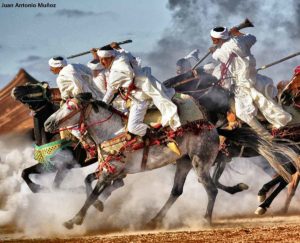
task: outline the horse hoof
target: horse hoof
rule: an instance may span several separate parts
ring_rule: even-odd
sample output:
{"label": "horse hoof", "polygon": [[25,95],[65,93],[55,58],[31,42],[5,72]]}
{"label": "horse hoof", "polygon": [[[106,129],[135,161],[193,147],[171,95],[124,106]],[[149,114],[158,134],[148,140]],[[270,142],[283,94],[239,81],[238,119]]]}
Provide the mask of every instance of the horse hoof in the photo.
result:
{"label": "horse hoof", "polygon": [[208,226],[212,226],[212,218],[210,216],[206,215],[204,217],[204,225]]}
{"label": "horse hoof", "polygon": [[72,230],[74,225],[72,221],[73,220],[68,220],[70,221],[67,221],[63,223],[64,227],[70,230],[71,228]]}
{"label": "horse hoof", "polygon": [[147,229],[151,230],[149,229],[155,230],[153,229],[161,228],[162,226],[162,221],[154,218],[153,219],[149,221],[146,225],[146,229]]}
{"label": "horse hoof", "polygon": [[35,184],[30,185],[29,187],[33,193],[38,193],[44,189],[42,186]]}
{"label": "horse hoof", "polygon": [[239,183],[238,186],[239,189],[242,190],[248,190],[249,188],[249,186],[247,184],[243,183]]}
{"label": "horse hoof", "polygon": [[83,217],[78,215],[73,218],[73,222],[77,225],[81,225],[83,221]]}
{"label": "horse hoof", "polygon": [[266,194],[262,194],[264,195],[258,195],[257,199],[259,203],[261,203],[265,201],[266,199]]}
{"label": "horse hoof", "polygon": [[256,215],[262,215],[266,213],[267,209],[262,207],[258,207],[255,212]]}
{"label": "horse hoof", "polygon": [[93,205],[99,212],[103,212],[104,208],[104,207],[103,203],[99,200],[96,200],[94,204]]}

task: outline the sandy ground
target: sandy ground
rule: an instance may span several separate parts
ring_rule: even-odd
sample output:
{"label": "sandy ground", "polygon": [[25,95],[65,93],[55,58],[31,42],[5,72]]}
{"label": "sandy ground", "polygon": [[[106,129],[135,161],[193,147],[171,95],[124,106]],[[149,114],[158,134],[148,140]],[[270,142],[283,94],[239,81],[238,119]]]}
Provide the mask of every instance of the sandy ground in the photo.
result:
{"label": "sandy ground", "polygon": [[[191,172],[186,181],[183,195],[176,202],[164,220],[165,229],[149,231],[136,230],[153,217],[166,201],[172,188],[175,169],[173,165],[156,170],[139,174],[131,175],[125,178],[125,186],[115,191],[105,204],[105,210],[101,214],[91,207],[82,226],[76,226],[71,232],[62,227],[62,222],[74,216],[85,200],[84,179],[87,174],[95,170],[95,168],[75,169],[69,172],[60,190],[51,190],[35,194],[31,193],[21,177],[21,170],[34,164],[30,141],[21,141],[19,137],[14,139],[0,139],[0,153],[2,161],[0,165],[0,226],[0,242],[123,242],[285,242],[300,242],[300,213],[299,208],[300,196],[297,192],[290,206],[291,215],[282,216],[277,213],[283,206],[286,198],[286,192],[281,193],[264,217],[255,217],[253,213],[257,206],[257,191],[271,178],[254,165],[254,158],[251,162],[245,159],[235,160],[221,178],[223,183],[227,185],[234,185],[239,182],[243,182],[249,185],[249,190],[233,195],[219,191],[214,210],[212,227],[204,226],[203,216],[206,210],[207,196],[205,190],[198,182],[195,173]],[[55,174],[50,174],[32,178],[37,182],[51,188]]]}
{"label": "sandy ground", "polygon": [[215,219],[214,224],[212,227],[197,229],[180,229],[168,231],[158,230],[152,231],[118,232],[106,234],[100,234],[95,232],[92,234],[79,237],[59,238],[36,238],[32,239],[26,238],[20,233],[9,232],[13,229],[5,228],[0,229],[1,234],[0,239],[1,242],[69,242],[114,242],[118,243],[131,242],[300,242],[300,216],[293,216],[279,216],[232,218]]}

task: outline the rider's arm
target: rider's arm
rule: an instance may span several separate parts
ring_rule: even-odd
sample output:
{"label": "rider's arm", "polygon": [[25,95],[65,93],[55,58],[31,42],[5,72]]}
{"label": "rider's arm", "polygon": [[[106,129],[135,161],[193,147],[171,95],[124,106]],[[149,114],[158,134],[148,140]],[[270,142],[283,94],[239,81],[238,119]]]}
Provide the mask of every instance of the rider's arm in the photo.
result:
{"label": "rider's arm", "polygon": [[106,91],[105,95],[102,100],[103,101],[108,104],[110,103],[113,98],[115,93],[117,93],[118,90],[113,88],[113,87],[108,86],[107,89],[107,93]]}
{"label": "rider's arm", "polygon": [[61,98],[64,100],[69,99],[67,98],[73,97],[74,89],[75,89],[74,84],[71,80],[59,78],[57,80],[57,84],[61,94]]}

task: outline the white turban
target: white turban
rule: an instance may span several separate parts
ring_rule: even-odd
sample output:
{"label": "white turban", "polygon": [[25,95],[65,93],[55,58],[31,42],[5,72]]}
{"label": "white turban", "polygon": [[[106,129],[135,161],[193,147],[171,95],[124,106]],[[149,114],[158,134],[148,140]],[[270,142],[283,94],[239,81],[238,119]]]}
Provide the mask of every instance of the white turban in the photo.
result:
{"label": "white turban", "polygon": [[62,57],[54,57],[50,59],[48,63],[49,63],[49,66],[57,68],[55,67],[63,67],[67,65],[67,61]]}
{"label": "white turban", "polygon": [[104,68],[99,62],[95,62],[91,61],[87,63],[87,65],[90,69],[94,71],[99,70],[105,69]]}
{"label": "white turban", "polygon": [[211,37],[219,39],[223,39],[225,40],[229,38],[229,33],[227,28],[225,27],[216,27],[212,29],[210,33]]}
{"label": "white turban", "polygon": [[117,55],[116,54],[115,50],[99,50],[101,49],[97,50],[97,55],[101,58],[109,57],[113,57]]}

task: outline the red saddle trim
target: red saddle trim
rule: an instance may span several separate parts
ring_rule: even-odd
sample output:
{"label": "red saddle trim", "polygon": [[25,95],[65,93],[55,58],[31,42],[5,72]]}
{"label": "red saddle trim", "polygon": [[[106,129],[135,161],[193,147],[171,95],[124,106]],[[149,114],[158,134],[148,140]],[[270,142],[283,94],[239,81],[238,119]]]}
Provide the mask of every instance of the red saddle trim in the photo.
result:
{"label": "red saddle trim", "polygon": [[[215,127],[209,122],[201,119],[196,121],[190,122],[180,127],[175,131],[168,127],[164,128],[162,131],[158,131],[163,135],[160,137],[149,137],[149,146],[160,145],[166,143],[171,140],[174,140],[174,138],[183,136],[187,132],[191,132],[195,134],[195,135],[199,135],[203,130],[210,130]],[[141,149],[145,147],[145,143],[141,141],[138,141],[137,136],[126,142],[120,149],[118,154],[110,155],[107,156],[104,162],[101,162],[98,167],[99,177],[104,168],[110,173],[115,173],[116,169],[113,165],[110,164],[110,161],[115,160],[122,161],[122,158],[124,158],[124,152],[132,152]],[[124,136],[124,134],[120,134],[117,138]],[[111,141],[116,140],[114,137]]]}

